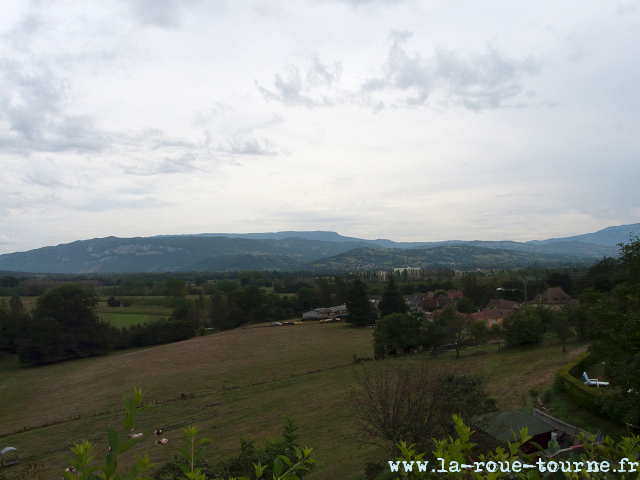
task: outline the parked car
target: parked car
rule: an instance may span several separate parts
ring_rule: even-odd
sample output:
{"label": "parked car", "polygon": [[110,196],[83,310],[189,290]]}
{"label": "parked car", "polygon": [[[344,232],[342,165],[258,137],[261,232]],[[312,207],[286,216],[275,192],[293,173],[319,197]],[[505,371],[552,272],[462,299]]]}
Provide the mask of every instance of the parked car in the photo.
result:
{"label": "parked car", "polygon": [[278,322],[274,322],[270,325],[273,326],[282,326],[282,323]]}

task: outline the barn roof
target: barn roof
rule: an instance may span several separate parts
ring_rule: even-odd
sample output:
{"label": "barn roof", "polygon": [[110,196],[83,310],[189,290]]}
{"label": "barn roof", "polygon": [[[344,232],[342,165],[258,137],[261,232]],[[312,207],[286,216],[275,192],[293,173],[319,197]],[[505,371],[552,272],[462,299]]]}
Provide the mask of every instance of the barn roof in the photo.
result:
{"label": "barn roof", "polygon": [[480,429],[502,442],[513,441],[515,437],[511,430],[516,434],[516,438],[521,439],[519,430],[524,427],[528,427],[528,435],[535,436],[544,433],[555,431],[557,429],[536,418],[521,409],[521,411],[495,412],[471,418],[474,426]]}

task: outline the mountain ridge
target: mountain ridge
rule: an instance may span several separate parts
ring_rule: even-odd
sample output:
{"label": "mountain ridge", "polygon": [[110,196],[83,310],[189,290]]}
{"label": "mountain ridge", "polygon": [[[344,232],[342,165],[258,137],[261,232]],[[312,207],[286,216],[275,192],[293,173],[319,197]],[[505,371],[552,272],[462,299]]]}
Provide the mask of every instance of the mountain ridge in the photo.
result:
{"label": "mountain ridge", "polygon": [[[489,258],[501,265],[518,265],[537,262],[553,265],[596,261],[605,256],[618,256],[617,244],[627,242],[630,231],[640,231],[640,223],[606,228],[597,232],[564,238],[525,242],[505,241],[469,241],[453,240],[438,242],[396,242],[386,239],[368,240],[345,236],[329,231],[290,231],[242,234],[223,234],[211,233],[124,238],[113,236],[83,240],[21,252],[0,255],[0,270],[33,273],[120,273],[135,272],[269,270],[325,269],[330,262],[337,269],[348,269],[352,259],[358,257],[358,252],[354,252],[351,257],[343,255],[352,250],[367,248],[379,251],[379,257],[387,260],[369,262],[372,268],[402,267],[407,265],[389,265],[388,262],[406,263],[399,251],[438,251],[447,257],[447,247],[465,246],[478,249],[472,254],[470,250],[458,249],[459,257],[451,257],[449,264],[486,265]],[[430,254],[420,253],[426,264],[440,264]],[[601,243],[589,243],[575,238],[590,239]],[[497,251],[495,255],[485,253],[486,249]],[[340,263],[341,258],[351,260]],[[474,254],[478,259],[470,260]]]}

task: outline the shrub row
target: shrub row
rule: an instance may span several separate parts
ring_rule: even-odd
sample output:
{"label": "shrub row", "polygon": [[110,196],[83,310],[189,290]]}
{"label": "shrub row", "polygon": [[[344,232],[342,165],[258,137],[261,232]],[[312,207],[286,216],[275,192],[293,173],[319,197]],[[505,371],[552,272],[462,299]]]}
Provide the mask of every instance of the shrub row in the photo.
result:
{"label": "shrub row", "polygon": [[582,380],[582,373],[596,361],[590,352],[586,352],[568,363],[557,372],[555,376],[555,385],[562,391],[567,393],[577,405],[597,415],[607,416],[599,401],[603,394],[599,388],[590,387],[585,385]]}

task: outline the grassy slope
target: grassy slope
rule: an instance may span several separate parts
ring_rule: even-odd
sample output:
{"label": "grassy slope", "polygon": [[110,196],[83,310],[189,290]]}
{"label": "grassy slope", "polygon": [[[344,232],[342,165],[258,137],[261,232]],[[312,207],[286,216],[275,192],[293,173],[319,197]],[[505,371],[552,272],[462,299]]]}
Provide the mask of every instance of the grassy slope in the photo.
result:
{"label": "grassy slope", "polygon": [[[168,345],[35,368],[21,367],[13,357],[0,357],[0,434],[81,414],[83,419],[0,438],[0,446],[17,446],[23,458],[35,453],[46,465],[50,473],[65,467],[63,459],[73,442],[87,437],[98,445],[97,454],[102,459],[106,448],[105,427],[119,424],[120,413],[90,416],[120,406],[123,395],[139,385],[148,390],[147,401],[177,399],[183,393],[194,397],[157,404],[142,414],[137,430],[146,433],[181,422],[195,421],[212,441],[209,459],[214,460],[236,453],[243,434],[255,438],[277,434],[282,416],[287,412],[294,412],[300,426],[300,441],[313,447],[326,467],[313,478],[354,479],[361,475],[363,463],[380,455],[372,446],[360,450],[350,436],[353,432],[345,415],[344,398],[353,381],[354,366],[350,364],[351,355],[371,356],[371,330],[350,328],[342,324],[307,324],[293,327],[260,327],[235,330]],[[536,383],[542,388],[550,385],[556,370],[571,357],[585,348],[572,346],[568,355],[561,354],[559,346],[497,351],[496,346],[479,349],[490,353],[478,355],[469,350],[457,362],[448,354],[434,360],[422,355],[389,361],[426,361],[481,372],[488,376],[490,392],[498,399],[501,410],[526,406],[528,389]],[[153,447],[153,440],[147,437],[133,452],[148,452],[154,461],[162,462],[173,458],[180,430],[174,427],[164,435],[171,441],[167,447]],[[19,474],[14,468],[9,477]]]}

